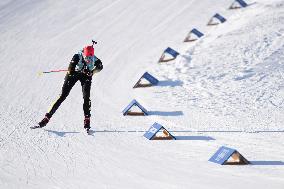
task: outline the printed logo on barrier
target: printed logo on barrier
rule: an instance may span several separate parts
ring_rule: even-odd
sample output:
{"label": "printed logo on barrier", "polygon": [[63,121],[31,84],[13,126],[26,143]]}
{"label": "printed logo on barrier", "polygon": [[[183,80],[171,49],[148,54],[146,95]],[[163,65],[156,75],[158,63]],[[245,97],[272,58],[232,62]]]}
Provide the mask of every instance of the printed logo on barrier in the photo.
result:
{"label": "printed logo on barrier", "polygon": [[248,6],[248,5],[245,1],[241,0],[235,0],[231,5],[229,8],[229,9],[233,9],[244,8]]}
{"label": "printed logo on barrier", "polygon": [[122,111],[124,116],[127,115],[137,116],[141,116],[148,115],[148,111],[140,104],[134,99],[135,100],[132,100],[128,106]]}
{"label": "printed logo on barrier", "polygon": [[167,130],[161,125],[157,123],[154,123],[144,135],[144,137],[145,137],[150,140],[175,140],[176,138]]}
{"label": "printed logo on barrier", "polygon": [[240,165],[249,164],[249,161],[244,158],[237,150],[223,146],[222,145],[217,151],[209,160],[209,161],[222,165]]}
{"label": "printed logo on barrier", "polygon": [[184,40],[184,42],[189,42],[196,41],[197,39],[202,37],[203,35],[204,37],[204,34],[195,28],[191,30],[188,34]]}
{"label": "printed logo on barrier", "polygon": [[157,80],[159,79],[157,79],[147,72],[146,71],[134,86],[133,88],[144,87],[149,87],[155,85],[157,85],[159,81]]}
{"label": "printed logo on barrier", "polygon": [[215,25],[226,22],[226,19],[222,16],[220,14],[216,13],[209,21],[207,25]]}
{"label": "printed logo on barrier", "polygon": [[159,62],[166,62],[176,59],[176,58],[179,54],[177,51],[169,47],[166,49],[165,49],[159,60]]}

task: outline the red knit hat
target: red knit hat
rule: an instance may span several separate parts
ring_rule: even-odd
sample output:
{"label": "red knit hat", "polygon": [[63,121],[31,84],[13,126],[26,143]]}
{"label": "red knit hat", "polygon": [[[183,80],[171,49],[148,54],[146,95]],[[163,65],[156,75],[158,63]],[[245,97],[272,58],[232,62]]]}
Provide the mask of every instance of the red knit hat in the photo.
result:
{"label": "red knit hat", "polygon": [[94,50],[93,46],[86,46],[85,48],[84,46],[83,52],[84,56],[94,56]]}

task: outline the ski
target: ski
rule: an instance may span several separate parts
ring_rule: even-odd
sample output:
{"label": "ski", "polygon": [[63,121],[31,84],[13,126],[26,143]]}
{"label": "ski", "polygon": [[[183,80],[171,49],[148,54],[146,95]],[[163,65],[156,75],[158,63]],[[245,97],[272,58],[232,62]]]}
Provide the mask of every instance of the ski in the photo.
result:
{"label": "ski", "polygon": [[86,129],[86,133],[89,135],[93,135],[94,133],[94,131],[89,129]]}
{"label": "ski", "polygon": [[31,126],[30,129],[32,129],[43,128],[38,125],[34,125],[36,126]]}

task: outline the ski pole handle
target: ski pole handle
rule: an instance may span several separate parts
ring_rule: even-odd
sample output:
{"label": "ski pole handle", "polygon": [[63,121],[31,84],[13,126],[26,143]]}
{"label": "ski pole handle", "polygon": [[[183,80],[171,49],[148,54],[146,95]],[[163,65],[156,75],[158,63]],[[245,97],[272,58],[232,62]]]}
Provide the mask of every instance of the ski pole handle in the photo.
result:
{"label": "ski pole handle", "polygon": [[47,73],[60,72],[67,72],[69,70],[51,70],[49,71],[44,71],[41,73]]}
{"label": "ski pole handle", "polygon": [[38,74],[39,76],[43,74],[51,73],[62,72],[68,72],[68,70],[52,70],[48,71],[42,71],[38,72]]}

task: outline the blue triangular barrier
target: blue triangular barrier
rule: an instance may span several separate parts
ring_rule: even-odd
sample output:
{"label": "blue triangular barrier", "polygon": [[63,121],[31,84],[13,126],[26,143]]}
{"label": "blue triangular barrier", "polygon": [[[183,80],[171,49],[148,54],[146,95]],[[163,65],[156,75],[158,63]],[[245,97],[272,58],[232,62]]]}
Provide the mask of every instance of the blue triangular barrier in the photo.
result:
{"label": "blue triangular barrier", "polygon": [[[132,100],[128,106],[123,110],[123,114],[124,116],[127,115],[148,115],[148,114],[147,110],[134,99],[135,100]],[[136,106],[142,111],[140,112],[133,112],[129,110],[134,106]]]}
{"label": "blue triangular barrier", "polygon": [[[157,80],[159,79],[157,79],[147,72],[146,71],[134,86],[133,88],[143,87],[147,87],[155,85],[157,85],[159,81]],[[141,81],[143,78],[147,80],[149,83],[150,84],[142,84]]]}
{"label": "blue triangular barrier", "polygon": [[[166,62],[176,59],[176,58],[179,54],[178,52],[173,49],[169,47],[166,49],[165,49],[162,55],[159,60],[159,62]],[[166,58],[166,55],[170,55],[170,57],[168,58]]]}
{"label": "blue triangular barrier", "polygon": [[197,39],[202,37],[203,35],[204,37],[204,34],[195,28],[191,30],[188,34],[184,40],[184,42],[189,42],[197,40]]}
{"label": "blue triangular barrier", "polygon": [[248,6],[248,5],[245,1],[241,0],[235,0],[231,5],[229,8],[229,9],[233,9],[242,8],[243,6],[243,8]]}
{"label": "blue triangular barrier", "polygon": [[249,161],[244,158],[237,150],[223,146],[222,145],[217,151],[209,160],[209,161],[222,165],[240,165],[249,164]]}
{"label": "blue triangular barrier", "polygon": [[208,25],[217,25],[217,24],[226,22],[226,19],[222,16],[219,14],[217,13],[209,20]]}
{"label": "blue triangular barrier", "polygon": [[[145,137],[150,140],[176,140],[176,139],[173,135],[172,136],[168,130],[167,130],[161,125],[157,123],[154,123],[150,128],[144,135],[144,137]],[[160,130],[162,134],[161,136],[157,136]]]}

